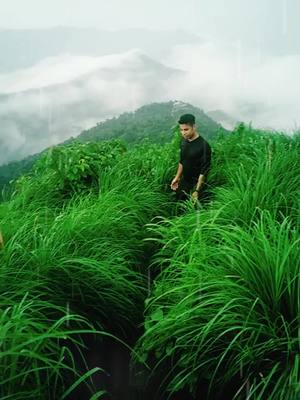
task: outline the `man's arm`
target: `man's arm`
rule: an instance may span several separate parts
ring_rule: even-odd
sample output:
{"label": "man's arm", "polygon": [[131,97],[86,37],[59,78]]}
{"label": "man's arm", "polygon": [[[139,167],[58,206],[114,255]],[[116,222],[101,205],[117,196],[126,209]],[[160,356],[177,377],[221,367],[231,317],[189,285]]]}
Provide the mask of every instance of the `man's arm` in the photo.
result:
{"label": "man's arm", "polygon": [[179,163],[176,175],[172,181],[170,185],[172,190],[177,190],[178,188],[179,182],[183,173],[183,167],[181,163],[179,161]]}
{"label": "man's arm", "polygon": [[177,172],[175,177],[176,179],[180,179],[182,177],[183,171],[183,167],[181,163],[182,162],[179,162]]}
{"label": "man's arm", "polygon": [[4,242],[1,230],[0,233],[0,248],[3,248],[4,246]]}
{"label": "man's arm", "polygon": [[175,176],[170,185],[172,190],[177,190],[179,185],[179,182],[183,174],[183,157],[182,144],[181,142],[180,149],[180,157],[177,172]]}
{"label": "man's arm", "polygon": [[195,188],[196,191],[200,191],[200,189],[204,183],[205,181],[205,175],[202,174],[202,172],[199,176],[196,186],[196,190]]}

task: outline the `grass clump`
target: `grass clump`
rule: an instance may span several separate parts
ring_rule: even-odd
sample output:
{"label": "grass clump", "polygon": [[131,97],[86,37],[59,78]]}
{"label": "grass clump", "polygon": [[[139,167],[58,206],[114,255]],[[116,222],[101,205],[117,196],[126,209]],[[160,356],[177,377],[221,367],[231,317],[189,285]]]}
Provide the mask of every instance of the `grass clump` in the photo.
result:
{"label": "grass clump", "polygon": [[[137,346],[140,357],[150,361],[154,372],[167,367],[168,372],[162,385],[170,394],[187,387],[195,396],[199,396],[204,383],[208,386],[207,399],[217,396],[228,387],[232,387],[230,398],[266,399],[265,398],[294,400],[299,397],[300,384],[298,371],[299,335],[299,288],[300,246],[298,200],[299,176],[298,145],[296,139],[288,139],[274,135],[271,158],[266,151],[269,137],[256,132],[234,132],[229,139],[222,139],[216,147],[216,162],[212,171],[212,183],[218,180],[223,182],[221,187],[213,188],[214,198],[210,205],[195,212],[187,202],[185,215],[172,220],[162,219],[159,223],[148,225],[153,239],[161,247],[153,259],[153,267],[157,274],[152,291],[146,302],[145,331]],[[219,152],[223,140],[226,146],[239,149],[226,159],[226,150]],[[214,171],[221,166],[222,157],[224,164],[222,172]],[[289,147],[289,157],[282,156]],[[247,146],[247,152],[240,151]]]}

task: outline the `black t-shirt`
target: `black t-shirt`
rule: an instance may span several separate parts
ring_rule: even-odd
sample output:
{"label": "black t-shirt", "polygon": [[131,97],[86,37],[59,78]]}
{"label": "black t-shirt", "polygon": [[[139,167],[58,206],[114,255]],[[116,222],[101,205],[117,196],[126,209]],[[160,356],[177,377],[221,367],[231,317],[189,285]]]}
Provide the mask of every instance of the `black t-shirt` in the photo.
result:
{"label": "black t-shirt", "polygon": [[199,136],[197,138],[191,141],[184,139],[182,140],[180,150],[180,162],[183,166],[183,178],[187,181],[196,181],[199,177],[200,174],[207,176],[210,167],[211,161],[211,148],[207,141],[203,137]]}

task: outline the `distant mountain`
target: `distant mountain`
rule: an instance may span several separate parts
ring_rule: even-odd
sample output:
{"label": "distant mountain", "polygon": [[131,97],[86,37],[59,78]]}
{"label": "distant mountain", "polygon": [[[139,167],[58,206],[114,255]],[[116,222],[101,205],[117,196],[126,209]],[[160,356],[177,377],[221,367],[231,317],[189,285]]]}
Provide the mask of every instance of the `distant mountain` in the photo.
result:
{"label": "distant mountain", "polygon": [[[84,131],[75,139],[82,141],[94,141],[107,140],[115,138],[120,138],[130,145],[140,142],[144,138],[148,137],[150,141],[158,143],[165,143],[172,140],[173,130],[176,125],[180,115],[186,113],[193,113],[196,117],[197,126],[200,134],[209,140],[216,136],[217,132],[222,129],[222,126],[209,117],[200,109],[189,104],[179,101],[170,101],[162,103],[154,103],[143,106],[133,112],[125,112],[118,117],[109,119],[99,123],[93,128]],[[3,187],[11,180],[23,174],[28,172],[42,153],[27,157],[21,161],[10,163],[0,166],[0,194]],[[70,143],[75,138],[71,138],[63,143]]]}
{"label": "distant mountain", "polygon": [[68,54],[78,56],[101,56],[116,53],[122,53],[137,48],[151,57],[159,60],[164,53],[174,45],[189,44],[199,42],[199,37],[190,33],[179,30],[169,31],[138,29],[131,29],[115,31],[109,31],[100,29],[60,27],[49,29],[21,30],[0,30],[0,50],[1,54],[0,67],[0,73],[11,71],[18,69],[27,68],[37,63],[44,58],[55,57]]}
{"label": "distant mountain", "polygon": [[[77,135],[85,128],[93,126],[100,121],[119,114],[124,110],[132,111],[141,105],[155,100],[164,98],[170,79],[176,79],[182,76],[184,72],[164,66],[138,51],[131,51],[123,54],[112,55],[89,60],[89,72],[80,75],[73,79],[72,75],[59,76],[61,83],[52,84],[64,68],[64,63],[74,64],[82,62],[82,58],[59,58],[57,62],[52,61],[48,66],[37,67],[21,76],[15,86],[8,85],[6,89],[8,93],[0,95],[0,165],[8,162],[17,160],[40,151],[45,148]],[[39,75],[41,80],[41,85],[37,88]],[[21,92],[8,92],[22,88]],[[49,78],[44,76],[49,72]],[[85,66],[82,71],[86,70]]]}
{"label": "distant mountain", "polygon": [[93,128],[84,131],[76,138],[82,141],[112,139],[113,138],[122,138],[128,143],[134,143],[146,137],[153,141],[163,143],[170,140],[173,133],[172,128],[176,125],[180,115],[187,113],[191,113],[195,115],[199,132],[207,139],[213,138],[217,133],[221,126],[200,109],[189,104],[179,101],[171,101],[163,103],[155,103],[143,106],[135,111],[124,113],[117,118],[113,118],[99,123]]}

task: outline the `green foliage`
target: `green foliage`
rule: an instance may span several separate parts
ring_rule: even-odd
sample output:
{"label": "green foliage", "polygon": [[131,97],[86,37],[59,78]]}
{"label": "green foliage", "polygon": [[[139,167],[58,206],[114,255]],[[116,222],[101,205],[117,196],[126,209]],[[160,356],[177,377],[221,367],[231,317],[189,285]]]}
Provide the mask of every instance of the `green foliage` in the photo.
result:
{"label": "green foliage", "polygon": [[196,117],[197,124],[201,132],[205,138],[210,139],[216,136],[219,131],[221,126],[205,114],[202,110],[187,103],[172,101],[162,103],[153,103],[142,107],[133,112],[126,112],[119,116],[97,124],[97,126],[82,132],[77,138],[82,141],[91,140],[98,140],[118,138],[122,138],[129,144],[134,144],[138,143],[145,138],[148,138],[152,143],[163,144],[171,142],[174,125],[176,125],[180,115],[188,112],[193,113]]}
{"label": "green foliage", "polygon": [[36,162],[33,172],[29,174],[19,177],[13,184],[14,189],[11,196],[13,200],[15,208],[30,208],[34,209],[41,206],[54,207],[62,207],[65,202],[71,199],[73,195],[91,193],[98,193],[100,189],[100,175],[106,175],[126,153],[126,146],[119,140],[115,140],[110,142],[92,143],[82,143],[76,142],[69,145],[55,147],[46,152],[42,158]]}
{"label": "green foliage", "polygon": [[75,386],[82,381],[87,381],[86,376],[81,377],[74,368],[74,356],[69,348],[71,344],[79,349],[85,348],[79,334],[97,333],[90,323],[78,315],[72,314],[67,314],[65,309],[54,304],[48,300],[44,301],[39,297],[32,297],[27,293],[23,296],[17,292],[1,292],[0,297],[0,337],[1,343],[0,356],[0,393],[1,399],[23,400],[24,398],[32,400],[41,399],[52,399],[54,394],[60,399],[68,389],[66,382],[66,371],[71,376]]}
{"label": "green foliage", "polygon": [[63,191],[82,192],[89,188],[98,184],[99,172],[102,171],[108,173],[109,169],[114,165],[118,157],[126,151],[124,143],[119,140],[97,143],[86,143],[74,142],[65,146],[57,146],[52,148],[36,163],[35,170],[37,174],[44,174],[52,172],[59,188]]}

